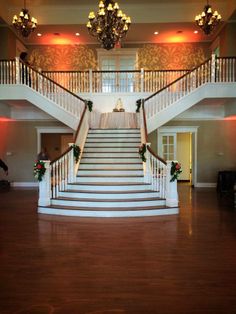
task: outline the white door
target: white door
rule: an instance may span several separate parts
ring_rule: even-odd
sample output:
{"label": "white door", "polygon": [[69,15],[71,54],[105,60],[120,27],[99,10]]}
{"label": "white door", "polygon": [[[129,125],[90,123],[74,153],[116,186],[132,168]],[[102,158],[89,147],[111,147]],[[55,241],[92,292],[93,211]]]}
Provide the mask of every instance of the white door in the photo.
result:
{"label": "white door", "polygon": [[176,133],[161,133],[159,139],[159,150],[161,157],[165,160],[176,160]]}

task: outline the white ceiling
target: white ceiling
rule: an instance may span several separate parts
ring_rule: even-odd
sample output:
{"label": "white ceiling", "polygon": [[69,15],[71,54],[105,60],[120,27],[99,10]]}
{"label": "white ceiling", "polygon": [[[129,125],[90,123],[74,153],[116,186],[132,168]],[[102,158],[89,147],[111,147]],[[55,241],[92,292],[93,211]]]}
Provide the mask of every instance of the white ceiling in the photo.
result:
{"label": "white ceiling", "polygon": [[[200,29],[199,34],[193,34],[193,31],[197,29],[194,22],[194,16],[202,11],[207,1],[204,0],[121,0],[118,2],[121,8],[126,14],[131,16],[132,22],[131,27],[124,41],[128,43],[180,42],[189,42],[210,41],[215,37],[216,33],[209,37],[203,34]],[[98,7],[98,0],[27,0],[26,5],[31,15],[38,19],[38,26],[36,32],[31,35],[25,42],[25,44],[51,44],[55,43],[74,44],[86,44],[97,43],[93,37],[89,36],[85,25],[87,21],[87,16],[90,11],[97,11]],[[19,13],[23,5],[23,0],[0,0],[0,16],[11,26],[12,15]],[[222,26],[230,17],[236,10],[236,0],[212,0],[210,3],[213,9],[219,11],[223,18]],[[80,33],[79,37],[74,36],[76,32]],[[159,32],[159,35],[154,35],[155,30]],[[37,36],[38,32],[42,33],[42,37]],[[59,33],[59,35],[54,35],[54,33]]]}

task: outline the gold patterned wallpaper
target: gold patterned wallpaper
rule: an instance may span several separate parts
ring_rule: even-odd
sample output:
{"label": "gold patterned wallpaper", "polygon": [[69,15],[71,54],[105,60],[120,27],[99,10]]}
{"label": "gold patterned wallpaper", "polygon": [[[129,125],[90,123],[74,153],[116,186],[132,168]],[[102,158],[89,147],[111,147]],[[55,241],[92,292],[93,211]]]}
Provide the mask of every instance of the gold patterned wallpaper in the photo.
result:
{"label": "gold patterned wallpaper", "polygon": [[[210,55],[209,44],[199,43],[173,43],[169,44],[146,44],[138,48],[138,69],[143,68],[149,70],[153,69],[157,70],[159,69],[163,70],[174,69],[190,69],[205,61]],[[96,50],[84,45],[53,45],[49,46],[38,46],[32,47],[29,51],[29,62],[36,68],[40,68],[45,71],[82,71],[90,69],[96,70],[98,66]]]}
{"label": "gold patterned wallpaper", "polygon": [[90,69],[97,69],[97,60],[95,51],[87,46],[83,45],[53,45],[51,46],[39,46],[32,48],[29,52],[29,61],[32,66],[36,68],[39,68],[45,71],[71,71],[73,70],[78,71],[82,71]]}
{"label": "gold patterned wallpaper", "polygon": [[209,50],[207,46],[203,44],[186,43],[180,44],[147,44],[142,47],[138,49],[138,67],[143,68],[147,70],[155,69],[156,70],[160,69],[162,70],[186,69],[190,69],[198,65],[206,60],[209,56]]}

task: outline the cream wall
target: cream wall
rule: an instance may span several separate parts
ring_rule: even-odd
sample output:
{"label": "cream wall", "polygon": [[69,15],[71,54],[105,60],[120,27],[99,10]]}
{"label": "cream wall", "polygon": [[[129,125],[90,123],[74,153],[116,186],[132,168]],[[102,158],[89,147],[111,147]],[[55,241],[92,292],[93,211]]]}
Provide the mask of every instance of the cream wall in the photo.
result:
{"label": "cream wall", "polygon": [[[30,182],[35,181],[33,174],[33,165],[36,159],[37,153],[37,132],[36,127],[61,126],[63,125],[60,122],[24,121],[15,122],[11,121],[0,121],[0,156],[7,164],[9,168],[9,173],[8,180],[12,182]],[[0,179],[5,178],[4,173],[0,170]]]}
{"label": "cream wall", "polygon": [[[197,121],[176,121],[172,120],[164,126],[198,126],[197,141],[197,183],[216,183],[218,171],[225,170],[236,170],[236,147],[235,143],[236,133],[236,120],[219,120]],[[157,132],[155,131],[149,135],[149,140],[152,144],[152,147],[156,152],[157,148]]]}

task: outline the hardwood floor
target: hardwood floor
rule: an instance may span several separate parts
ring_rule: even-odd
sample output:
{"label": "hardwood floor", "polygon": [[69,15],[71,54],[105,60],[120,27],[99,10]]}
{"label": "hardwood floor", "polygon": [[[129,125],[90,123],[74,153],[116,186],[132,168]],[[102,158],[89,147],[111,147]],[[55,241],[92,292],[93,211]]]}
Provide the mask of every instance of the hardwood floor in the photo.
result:
{"label": "hardwood floor", "polygon": [[219,200],[214,189],[192,189],[185,184],[178,185],[181,204],[180,215],[149,218],[99,219],[56,217],[37,214],[37,190],[14,190],[0,194],[0,314],[7,314],[102,314],[137,314],[141,313],[160,314],[195,314],[199,313],[210,314],[236,314],[236,212],[226,198]]}

